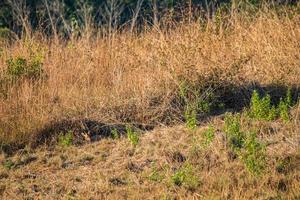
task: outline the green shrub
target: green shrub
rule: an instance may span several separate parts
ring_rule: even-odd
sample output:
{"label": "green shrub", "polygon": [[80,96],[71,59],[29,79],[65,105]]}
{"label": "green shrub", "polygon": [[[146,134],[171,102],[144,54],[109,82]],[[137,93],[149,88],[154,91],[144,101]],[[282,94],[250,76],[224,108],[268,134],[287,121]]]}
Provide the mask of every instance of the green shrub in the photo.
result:
{"label": "green shrub", "polygon": [[188,105],[186,109],[185,108],[184,117],[186,122],[186,126],[190,129],[194,131],[197,126],[197,113],[196,109],[192,108],[191,109]]}
{"label": "green shrub", "polygon": [[250,109],[248,113],[251,118],[262,120],[273,120],[279,117],[283,120],[285,121],[289,121],[289,110],[292,105],[291,89],[290,91],[290,88],[287,92],[286,96],[283,100],[281,97],[278,107],[274,106],[275,105],[271,106],[271,100],[270,95],[266,95],[265,97],[261,98],[259,96],[257,92],[258,91],[254,91],[252,95]]}
{"label": "green shrub", "polygon": [[111,131],[111,136],[113,140],[114,140],[119,138],[119,136],[118,132],[116,128],[113,128]]}
{"label": "green shrub", "polygon": [[9,79],[13,81],[15,81],[22,77],[24,77],[30,79],[35,79],[40,78],[43,72],[43,68],[42,59],[40,56],[30,56],[30,58],[28,59],[21,57],[11,58],[6,61],[6,73]]}
{"label": "green shrub", "polygon": [[250,107],[249,116],[252,118],[263,120],[274,120],[276,117],[277,116],[277,112],[275,106],[272,106],[271,103],[271,98],[269,94],[261,98],[256,90],[254,90],[253,94],[252,94]]}
{"label": "green shrub", "polygon": [[19,77],[25,74],[26,72],[27,65],[27,61],[26,59],[21,57],[18,57],[14,59],[12,58],[6,61],[7,67],[7,74],[14,79]]}
{"label": "green shrub", "polygon": [[7,42],[11,41],[13,38],[13,36],[12,31],[7,28],[0,28],[0,42],[2,41]]}
{"label": "green shrub", "polygon": [[224,133],[225,131],[226,137],[230,146],[233,150],[238,150],[242,148],[244,144],[245,140],[245,133],[241,131],[240,118],[240,114],[236,114],[234,115],[231,113],[226,113],[225,118]]}
{"label": "green shrub", "polygon": [[4,168],[8,169],[9,170],[13,168],[15,164],[14,165],[14,161],[13,163],[10,159],[5,160],[3,163],[2,162]]}
{"label": "green shrub", "polygon": [[70,131],[65,134],[60,134],[58,139],[58,143],[60,146],[67,147],[71,146],[73,142],[73,133]]}
{"label": "green shrub", "polygon": [[206,147],[210,145],[213,140],[215,136],[215,131],[213,126],[211,124],[207,130],[203,132],[204,141],[203,142],[204,147]]}
{"label": "green shrub", "polygon": [[197,86],[192,84],[185,81],[184,81],[180,84],[179,89],[179,95],[184,104],[184,117],[186,124],[186,126],[190,129],[194,130],[196,128],[197,124],[197,115],[200,113],[205,114],[210,113],[213,106],[214,106],[216,97],[215,96],[211,90],[206,90],[205,92],[201,92]]}
{"label": "green shrub", "polygon": [[285,121],[289,121],[289,110],[292,105],[292,102],[291,91],[292,90],[288,89],[286,96],[283,100],[281,97],[280,102],[278,106],[278,112],[281,119]]}
{"label": "green shrub", "polygon": [[139,143],[139,137],[138,133],[134,132],[130,126],[127,126],[126,128],[127,136],[129,140],[134,147]]}
{"label": "green shrub", "polygon": [[189,190],[194,190],[199,186],[199,182],[198,178],[194,175],[194,170],[192,166],[190,165],[186,165],[177,171],[171,178],[172,183],[177,186],[183,186]]}
{"label": "green shrub", "polygon": [[156,182],[161,182],[163,180],[163,176],[161,175],[157,169],[154,169],[149,176],[148,175],[149,180]]}
{"label": "green shrub", "polygon": [[241,155],[242,159],[246,166],[248,170],[252,173],[257,175],[261,174],[264,169],[266,164],[265,145],[264,145],[258,141],[256,134],[257,133],[251,133],[247,138],[245,142],[244,149],[244,150]]}

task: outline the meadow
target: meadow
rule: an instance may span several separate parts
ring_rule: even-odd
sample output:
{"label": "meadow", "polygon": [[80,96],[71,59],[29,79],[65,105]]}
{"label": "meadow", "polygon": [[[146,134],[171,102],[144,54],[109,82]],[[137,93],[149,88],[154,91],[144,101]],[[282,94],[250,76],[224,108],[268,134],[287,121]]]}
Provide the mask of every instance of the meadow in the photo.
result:
{"label": "meadow", "polygon": [[300,199],[300,106],[299,100],[300,72],[300,5],[293,7],[282,7],[279,11],[265,6],[253,13],[249,11],[226,13],[217,13],[211,21],[195,18],[178,22],[170,21],[168,28],[145,26],[141,32],[131,32],[125,29],[108,35],[96,34],[97,30],[82,31],[81,35],[67,40],[47,37],[37,31],[31,35],[10,40],[3,38],[0,43],[0,148],[2,152],[0,158],[0,197],[7,199],[207,199]]}

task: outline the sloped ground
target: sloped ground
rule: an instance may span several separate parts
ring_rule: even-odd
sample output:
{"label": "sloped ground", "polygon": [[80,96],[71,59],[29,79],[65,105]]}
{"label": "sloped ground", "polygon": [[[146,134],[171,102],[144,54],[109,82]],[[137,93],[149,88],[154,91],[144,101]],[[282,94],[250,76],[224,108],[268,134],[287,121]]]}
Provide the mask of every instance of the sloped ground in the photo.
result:
{"label": "sloped ground", "polygon": [[[93,143],[81,146],[65,146],[57,145],[53,148],[46,146],[33,150],[23,150],[11,157],[1,155],[0,178],[0,193],[2,199],[271,199],[300,199],[300,139],[299,106],[293,112],[293,118],[288,123],[278,120],[270,122],[253,120],[249,121],[245,118],[241,118],[242,130],[257,129],[259,140],[266,145],[266,159],[263,164],[264,168],[260,174],[251,173],[239,155],[235,154],[228,145],[224,131],[224,116],[212,117],[208,123],[201,124],[196,130],[191,130],[182,125],[171,127],[160,127],[141,135],[139,142],[136,146],[132,145],[126,136],[114,140],[106,138]],[[209,129],[213,127],[214,133],[211,141],[205,134]]]}
{"label": "sloped ground", "polygon": [[[299,148],[300,116],[299,102],[292,111],[289,121],[285,122],[280,119],[268,121],[249,119],[243,115],[237,124],[233,119],[230,130],[234,133],[229,137],[224,128],[225,118],[219,113],[209,113],[210,119],[204,122],[200,115],[212,106],[212,112],[231,109],[239,113],[249,102],[253,89],[262,94],[270,94],[270,99],[262,100],[262,111],[268,106],[270,116],[272,109],[266,102],[280,106],[280,101],[290,88],[293,96],[288,100],[299,100],[300,70],[300,16],[298,8],[279,11],[265,8],[254,16],[243,13],[226,16],[223,24],[200,23],[180,24],[173,30],[147,31],[139,36],[125,33],[116,34],[111,41],[104,37],[55,42],[34,35],[30,38],[23,38],[9,45],[1,45],[0,68],[0,147],[1,151],[0,166],[0,199],[226,199],[300,199],[300,152]],[[126,124],[136,125],[142,130],[139,136],[135,134],[138,130],[126,130]],[[281,111],[286,111],[292,106],[287,99]],[[191,130],[194,121],[200,121],[196,129]],[[187,108],[200,106],[199,112]],[[117,132],[122,138],[111,139]],[[189,126],[183,125],[182,121],[191,122]],[[66,134],[60,137],[59,133]]]}

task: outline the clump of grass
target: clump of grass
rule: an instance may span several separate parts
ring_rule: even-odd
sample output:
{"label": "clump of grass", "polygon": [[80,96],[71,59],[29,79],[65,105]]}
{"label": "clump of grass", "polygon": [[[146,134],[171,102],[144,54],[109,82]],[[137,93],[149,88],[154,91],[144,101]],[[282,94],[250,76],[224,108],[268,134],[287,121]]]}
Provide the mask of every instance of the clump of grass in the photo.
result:
{"label": "clump of grass", "polygon": [[187,164],[178,170],[176,172],[171,178],[172,183],[177,186],[183,186],[189,190],[195,190],[199,185],[199,180],[194,174],[194,170],[192,166],[192,165]]}
{"label": "clump of grass", "polygon": [[133,130],[130,126],[126,126],[126,130],[128,139],[133,146],[135,147],[139,142],[139,134],[137,132],[133,131]]}
{"label": "clump of grass", "polygon": [[73,141],[73,135],[72,131],[69,131],[65,134],[60,134],[58,138],[58,144],[63,147],[68,147],[72,145]]}

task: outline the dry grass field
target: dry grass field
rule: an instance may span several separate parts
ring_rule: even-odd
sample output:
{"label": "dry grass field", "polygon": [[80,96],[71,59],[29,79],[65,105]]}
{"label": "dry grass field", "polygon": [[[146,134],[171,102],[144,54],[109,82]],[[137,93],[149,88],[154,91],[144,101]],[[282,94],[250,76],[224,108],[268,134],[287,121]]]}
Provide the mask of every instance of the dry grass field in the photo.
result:
{"label": "dry grass field", "polygon": [[[243,13],[222,17],[208,23],[199,21],[175,24],[174,28],[168,30],[146,28],[141,34],[131,34],[127,31],[114,34],[110,39],[100,36],[63,41],[52,41],[37,33],[29,38],[22,38],[13,42],[1,41],[0,52],[0,146],[0,199],[236,199],[300,199],[300,105],[298,100],[300,87],[300,14],[298,8],[279,12],[269,9],[258,11],[254,16]],[[258,91],[262,99],[255,99],[254,91]]]}

